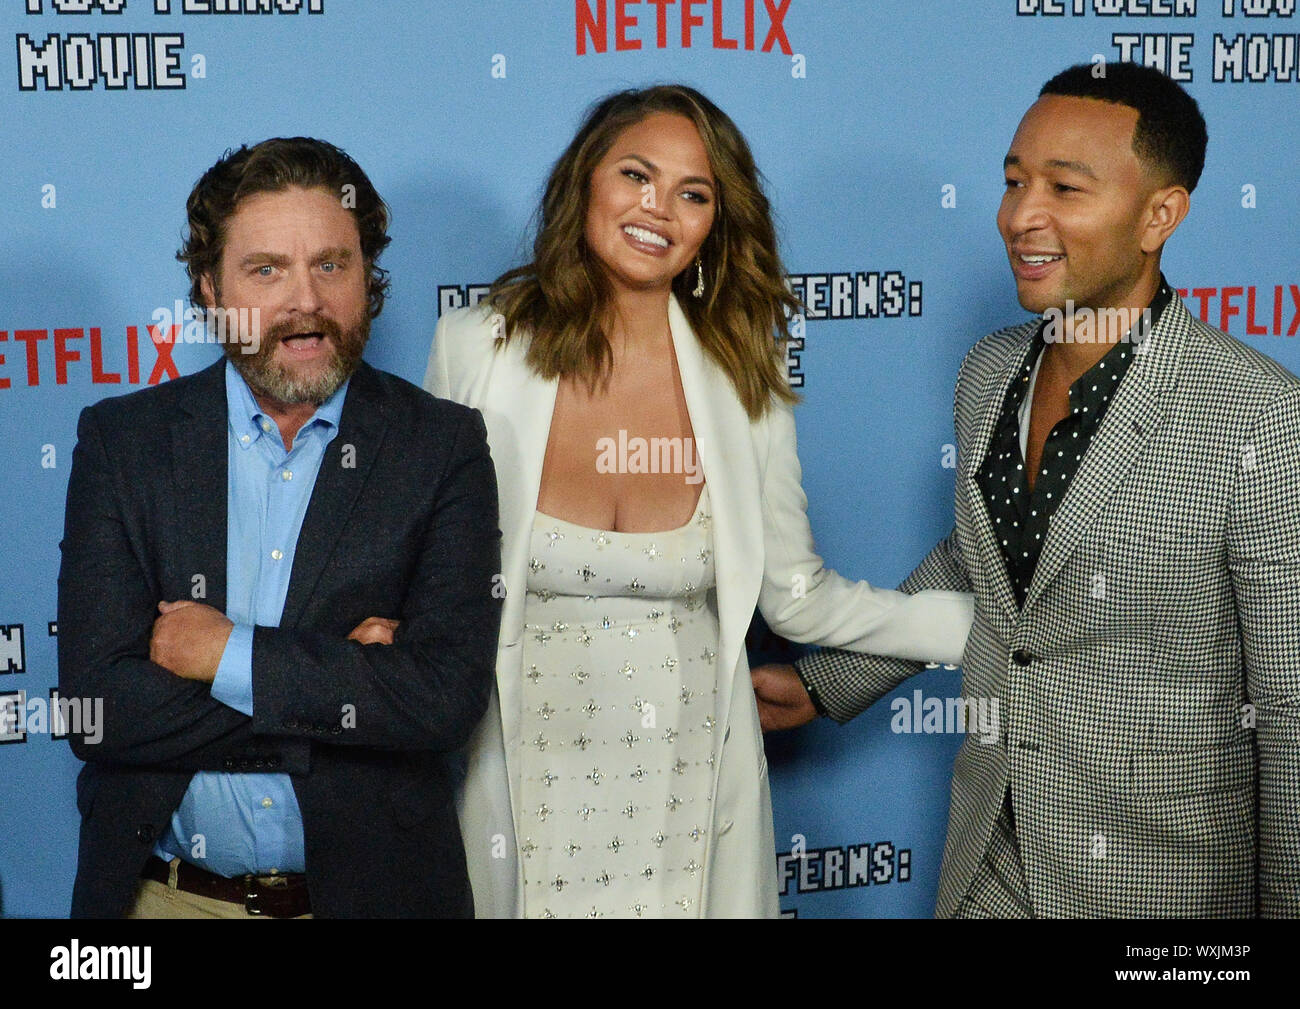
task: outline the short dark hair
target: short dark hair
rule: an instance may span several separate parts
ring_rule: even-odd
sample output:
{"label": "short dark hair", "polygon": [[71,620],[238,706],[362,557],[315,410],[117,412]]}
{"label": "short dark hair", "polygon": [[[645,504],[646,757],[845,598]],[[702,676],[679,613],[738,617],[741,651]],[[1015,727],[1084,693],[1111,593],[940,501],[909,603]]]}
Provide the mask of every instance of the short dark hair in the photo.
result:
{"label": "short dark hair", "polygon": [[201,278],[208,273],[216,280],[226,238],[226,224],[242,200],[255,194],[282,191],[291,187],[322,188],[336,194],[348,194],[345,204],[357,222],[362,254],[368,268],[367,293],[369,318],[380,315],[389,286],[388,272],[376,264],[379,256],[391,240],[386,233],[390,218],[388,208],[360,166],[342,150],[325,141],[304,137],[269,139],[255,145],[229,151],[198,180],[187,201],[188,229],[176,258],[185,264],[191,281],[190,300],[195,307],[202,307]]}
{"label": "short dark hair", "polygon": [[1169,181],[1183,186],[1190,192],[1195,189],[1203,169],[1208,138],[1205,121],[1195,100],[1180,85],[1158,70],[1129,62],[1112,62],[1104,64],[1081,64],[1073,66],[1050,79],[1040,91],[1040,97],[1051,95],[1090,98],[1119,104],[1135,109],[1139,114],[1132,141],[1134,153]]}

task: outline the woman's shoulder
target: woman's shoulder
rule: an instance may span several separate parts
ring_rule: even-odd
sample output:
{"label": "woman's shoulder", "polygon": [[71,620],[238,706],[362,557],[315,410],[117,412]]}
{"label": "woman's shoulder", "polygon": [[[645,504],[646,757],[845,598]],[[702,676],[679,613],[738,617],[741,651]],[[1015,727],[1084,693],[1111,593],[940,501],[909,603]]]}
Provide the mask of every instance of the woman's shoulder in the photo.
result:
{"label": "woman's shoulder", "polygon": [[504,334],[504,317],[493,309],[486,300],[475,305],[451,310],[443,313],[439,319],[436,332],[439,337],[445,337],[456,345],[456,349],[476,350],[485,345],[490,348],[494,341]]}
{"label": "woman's shoulder", "polygon": [[477,305],[456,309],[443,313],[438,322],[434,339],[434,354],[442,360],[449,375],[473,374],[488,364],[499,347],[505,334],[505,318],[484,301]]}

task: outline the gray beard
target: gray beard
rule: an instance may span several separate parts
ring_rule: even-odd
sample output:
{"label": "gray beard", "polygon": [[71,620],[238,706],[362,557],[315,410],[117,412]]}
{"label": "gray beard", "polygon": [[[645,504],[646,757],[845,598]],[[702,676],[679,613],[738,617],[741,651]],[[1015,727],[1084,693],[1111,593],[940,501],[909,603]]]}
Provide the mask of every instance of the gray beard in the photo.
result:
{"label": "gray beard", "polygon": [[226,344],[227,355],[236,369],[254,392],[286,405],[309,403],[319,405],[331,397],[358,368],[369,334],[369,317],[364,315],[357,327],[345,332],[330,320],[321,320],[320,330],[330,337],[332,353],[323,370],[308,376],[297,376],[292,369],[276,361],[273,353],[282,336],[274,326],[266,335],[256,354],[244,354],[238,344]]}
{"label": "gray beard", "polygon": [[247,356],[237,353],[230,355],[233,364],[253,391],[283,404],[290,405],[306,403],[321,404],[337,391],[356,369],[359,358],[350,362],[343,361],[341,353],[335,350],[323,371],[302,378],[272,359],[261,359],[256,355]]}

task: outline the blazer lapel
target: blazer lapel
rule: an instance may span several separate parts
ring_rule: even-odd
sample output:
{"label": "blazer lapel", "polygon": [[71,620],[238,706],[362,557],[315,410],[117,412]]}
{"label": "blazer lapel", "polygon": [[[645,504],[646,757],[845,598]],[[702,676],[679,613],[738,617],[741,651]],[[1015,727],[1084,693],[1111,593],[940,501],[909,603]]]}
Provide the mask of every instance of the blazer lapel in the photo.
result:
{"label": "blazer lapel", "polygon": [[674,296],[669,298],[669,321],[682,385],[695,438],[696,450],[710,495],[720,633],[716,659],[717,683],[716,705],[718,722],[727,725],[737,663],[755,607],[762,576],[762,528],[760,510],[761,489],[751,450],[750,421],[725,377],[706,355]]}
{"label": "blazer lapel", "polygon": [[[523,634],[528,559],[545,454],[559,381],[539,378],[525,362],[526,340],[513,340],[493,352],[488,380],[482,391],[471,397],[484,416],[499,486],[500,526],[503,534],[502,563],[507,593],[503,606],[500,647],[519,646]],[[505,750],[513,794],[517,796],[517,742],[522,681],[520,665],[499,663],[497,685]]]}
{"label": "blazer lapel", "polygon": [[514,340],[495,352],[491,385],[482,407],[500,485],[500,522],[503,533],[503,569],[507,574],[507,594],[503,608],[503,630],[510,629],[518,641],[523,631],[527,564],[547,443],[558,389],[558,379],[545,380],[534,374],[525,359],[526,341]]}
{"label": "blazer lapel", "polygon": [[1002,413],[1007,393],[1037,328],[1037,323],[1030,323],[1020,336],[1008,346],[1004,360],[987,372],[982,387],[974,390],[980,413],[970,452],[961,469],[961,477],[981,567],[988,573],[990,590],[1008,622],[1014,622],[1017,615],[1015,596],[984,497],[976,476],[988,453],[992,437]]}
{"label": "blazer lapel", "polygon": [[1106,504],[1164,418],[1163,396],[1175,383],[1191,318],[1176,295],[1130,366],[1083,461],[1054,517],[1025,600],[1026,611],[1058,574],[1085,533],[1104,511]]}
{"label": "blazer lapel", "polygon": [[226,606],[228,465],[228,415],[225,391],[225,358],[192,377],[193,386],[180,403],[181,414],[172,424],[172,463],[177,509],[175,525],[177,569],[174,574],[187,586],[184,598],[193,598],[224,612]]}
{"label": "blazer lapel", "polygon": [[[301,617],[380,451],[388,426],[383,399],[379,394],[373,369],[363,362],[352,376],[346,396],[337,434],[325,451],[299,535],[288,591],[281,619],[281,626],[294,627]],[[352,445],[355,467],[342,465],[342,450],[345,445]]]}

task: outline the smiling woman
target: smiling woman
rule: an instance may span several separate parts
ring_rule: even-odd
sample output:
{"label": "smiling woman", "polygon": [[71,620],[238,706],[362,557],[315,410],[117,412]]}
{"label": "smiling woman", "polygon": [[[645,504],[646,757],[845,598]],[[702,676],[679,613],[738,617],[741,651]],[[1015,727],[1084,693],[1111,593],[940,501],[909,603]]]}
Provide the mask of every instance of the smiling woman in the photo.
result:
{"label": "smiling woman", "polygon": [[493,286],[489,299],[504,318],[507,337],[530,331],[529,363],[545,378],[576,374],[589,383],[602,376],[611,363],[604,329],[620,283],[629,288],[666,287],[676,296],[704,350],[726,372],[751,418],[766,411],[770,396],[793,403],[773,338],[788,339],[787,317],[801,307],[786,285],[768,201],[759,184],[759,174],[744,137],[727,116],[699,92],[678,85],[612,94],[594,107],[552,171],[541,206],[532,262],[502,275]]}
{"label": "smiling woman", "polygon": [[957,661],[970,619],[969,599],[954,593],[912,598],[847,581],[822,567],[808,528],[781,344],[797,302],[786,284],[770,214],[747,143],[733,123],[703,95],[686,87],[664,86],[612,95],[595,106],[552,171],[540,212],[533,261],[499,277],[485,306],[445,314],[439,323],[425,388],[480,409],[485,419],[499,486],[505,595],[494,702],[472,742],[461,813],[476,910],[482,916],[772,916],[778,908],[767,766],[743,642],[756,604],[774,630],[794,639],[926,659]]}

